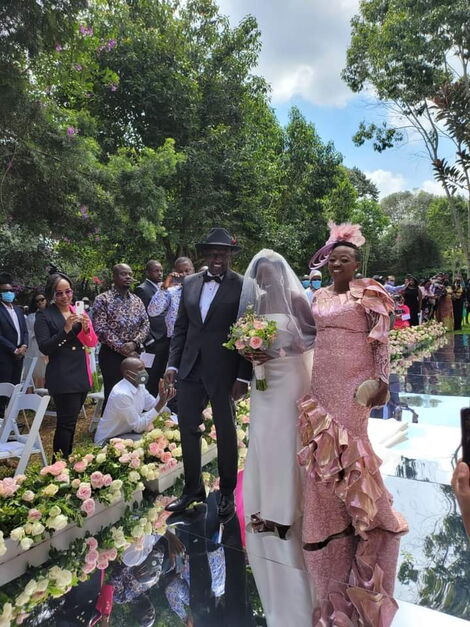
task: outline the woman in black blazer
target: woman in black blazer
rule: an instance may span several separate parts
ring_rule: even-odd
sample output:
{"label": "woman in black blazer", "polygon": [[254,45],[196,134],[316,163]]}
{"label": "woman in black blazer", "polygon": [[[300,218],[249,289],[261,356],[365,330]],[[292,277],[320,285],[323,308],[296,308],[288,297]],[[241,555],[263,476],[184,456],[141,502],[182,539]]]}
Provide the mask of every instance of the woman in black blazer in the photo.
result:
{"label": "woman in black blazer", "polygon": [[46,386],[54,401],[56,407],[57,421],[53,444],[54,454],[61,452],[64,458],[71,454],[77,418],[92,384],[88,355],[85,348],[97,345],[97,339],[90,319],[87,314],[77,315],[72,304],[73,292],[70,279],[65,274],[55,273],[48,278],[45,291],[46,297],[51,304],[44,310],[37,313],[34,327],[39,350],[49,358],[46,370]]}

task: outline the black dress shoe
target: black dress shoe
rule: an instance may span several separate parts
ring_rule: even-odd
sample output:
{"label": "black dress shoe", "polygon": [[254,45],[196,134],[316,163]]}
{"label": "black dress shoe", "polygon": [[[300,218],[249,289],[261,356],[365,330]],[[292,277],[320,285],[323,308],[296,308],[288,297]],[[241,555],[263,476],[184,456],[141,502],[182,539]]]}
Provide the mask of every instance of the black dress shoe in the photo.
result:
{"label": "black dress shoe", "polygon": [[181,497],[170,503],[165,507],[166,511],[169,511],[173,513],[180,513],[186,510],[195,503],[200,503],[206,501],[206,495],[201,493],[194,495],[183,494]]}
{"label": "black dress shoe", "polygon": [[166,526],[189,526],[193,524],[205,516],[207,509],[205,504],[199,504],[188,510],[181,512],[173,512],[166,520]]}
{"label": "black dress shoe", "polygon": [[232,519],[235,514],[235,509],[234,498],[233,494],[229,495],[221,495],[221,496],[217,511],[219,519],[224,523],[228,522]]}

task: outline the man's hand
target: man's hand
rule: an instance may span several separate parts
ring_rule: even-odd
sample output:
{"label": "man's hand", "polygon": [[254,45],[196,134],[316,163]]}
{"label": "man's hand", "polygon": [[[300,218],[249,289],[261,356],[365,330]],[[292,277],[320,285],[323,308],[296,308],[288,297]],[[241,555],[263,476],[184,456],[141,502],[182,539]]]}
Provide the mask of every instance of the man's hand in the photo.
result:
{"label": "man's hand", "polygon": [[174,369],[167,369],[164,375],[164,380],[168,388],[169,387],[174,387],[176,381],[176,377],[177,373]]}
{"label": "man's hand", "polygon": [[176,272],[171,272],[166,278],[164,282],[162,283],[161,288],[161,289],[165,290],[173,286],[175,283],[174,279],[180,277],[181,275]]}
{"label": "man's hand", "polygon": [[453,474],[451,484],[455,494],[462,514],[464,525],[469,536],[470,536],[470,467],[464,462],[460,461],[457,465]]}
{"label": "man's hand", "polygon": [[169,386],[164,379],[160,379],[159,384],[159,398],[158,402],[155,407],[156,411],[160,412],[172,398],[176,395],[176,391],[174,386]]}
{"label": "man's hand", "polygon": [[255,352],[249,352],[239,351],[242,356],[255,365],[261,365],[265,363],[273,358],[263,351],[259,350]]}
{"label": "man's hand", "polygon": [[135,352],[137,347],[135,342],[131,341],[132,342],[127,342],[121,346],[121,353],[126,356],[126,357],[131,355],[131,353]]}
{"label": "man's hand", "polygon": [[240,381],[235,381],[232,388],[231,394],[234,401],[235,402],[236,402],[241,398],[247,394],[248,388],[248,384],[244,382]]}

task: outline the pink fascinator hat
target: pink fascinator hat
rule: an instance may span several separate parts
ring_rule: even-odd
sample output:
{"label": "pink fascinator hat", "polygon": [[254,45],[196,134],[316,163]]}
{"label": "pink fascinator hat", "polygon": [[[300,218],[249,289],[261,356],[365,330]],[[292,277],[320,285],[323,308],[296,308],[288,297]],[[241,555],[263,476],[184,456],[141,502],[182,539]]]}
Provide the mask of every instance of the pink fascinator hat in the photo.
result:
{"label": "pink fascinator hat", "polygon": [[329,256],[335,245],[343,242],[358,248],[362,246],[366,240],[362,234],[360,225],[348,223],[337,225],[333,222],[329,220],[328,225],[330,232],[330,236],[325,245],[314,254],[309,265],[312,270],[318,269],[324,266],[327,262]]}

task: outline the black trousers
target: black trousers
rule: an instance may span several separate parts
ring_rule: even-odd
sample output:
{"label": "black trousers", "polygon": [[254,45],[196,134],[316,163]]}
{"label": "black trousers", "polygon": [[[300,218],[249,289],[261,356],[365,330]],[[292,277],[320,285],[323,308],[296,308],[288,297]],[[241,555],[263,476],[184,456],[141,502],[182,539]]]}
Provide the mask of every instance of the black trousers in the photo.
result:
{"label": "black trousers", "polygon": [[121,362],[124,360],[125,356],[113,350],[106,345],[102,344],[99,352],[99,356],[98,360],[103,379],[104,394],[103,411],[104,411],[108,398],[114,385],[122,379],[121,368]]}
{"label": "black trousers", "polygon": [[231,393],[231,385],[217,385],[212,392],[207,391],[202,379],[199,360],[188,377],[179,381],[178,396],[178,418],[182,447],[185,481],[184,494],[196,494],[204,488],[201,473],[201,445],[200,440],[202,433],[199,428],[202,421],[202,412],[210,400],[213,414],[213,418],[217,434],[218,468],[220,479],[220,490],[222,495],[229,495],[233,493],[237,480],[238,448],[235,421],[235,408]]}
{"label": "black trousers", "polygon": [[[2,354],[0,357],[0,382],[16,384],[20,383],[23,364],[23,358],[16,358],[14,355]],[[0,397],[0,417],[3,417],[6,405],[8,404],[8,397]]]}
{"label": "black trousers", "polygon": [[72,451],[74,435],[78,416],[87,396],[87,392],[73,392],[53,395],[54,404],[56,408],[57,418],[56,430],[54,435],[53,444],[53,454],[60,452],[64,458],[70,455]]}
{"label": "black trousers", "polygon": [[170,339],[171,338],[166,337],[155,341],[146,348],[146,352],[155,355],[154,361],[152,367],[147,369],[149,375],[149,379],[146,387],[149,393],[156,397],[158,394],[158,387],[160,379],[162,378],[165,372],[167,365],[169,353]]}

